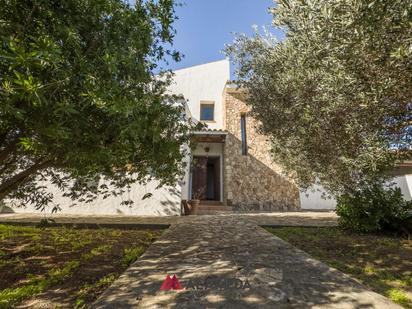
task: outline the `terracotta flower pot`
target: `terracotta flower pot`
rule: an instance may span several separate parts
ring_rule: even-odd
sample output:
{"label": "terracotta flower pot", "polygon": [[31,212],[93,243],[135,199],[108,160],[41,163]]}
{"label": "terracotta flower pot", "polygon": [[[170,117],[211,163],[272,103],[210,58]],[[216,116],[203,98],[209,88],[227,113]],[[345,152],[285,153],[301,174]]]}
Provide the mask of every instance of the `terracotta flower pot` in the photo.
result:
{"label": "terracotta flower pot", "polygon": [[190,214],[192,215],[196,215],[197,214],[200,202],[200,200],[196,199],[192,199],[194,200],[190,200],[191,210]]}

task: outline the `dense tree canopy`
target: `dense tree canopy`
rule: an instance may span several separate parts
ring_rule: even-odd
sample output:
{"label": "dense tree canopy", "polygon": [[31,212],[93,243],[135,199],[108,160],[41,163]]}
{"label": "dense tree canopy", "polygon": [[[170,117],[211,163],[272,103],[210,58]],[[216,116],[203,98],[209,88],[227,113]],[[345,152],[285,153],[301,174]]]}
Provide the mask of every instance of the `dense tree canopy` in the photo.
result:
{"label": "dense tree canopy", "polygon": [[281,163],[289,171],[295,171],[301,186],[307,186],[319,180],[333,193],[349,191],[382,179],[398,159],[403,159],[411,148],[412,102],[412,0],[305,0],[280,0],[272,10],[275,27],[279,27],[286,32],[286,38],[279,43],[269,31],[251,38],[240,34],[226,50],[236,62],[239,85],[248,89],[249,99],[253,114],[261,123],[261,131],[268,135],[272,143],[274,159]]}
{"label": "dense tree canopy", "polygon": [[[179,98],[164,95],[170,78],[156,78],[153,72],[158,69],[156,64],[167,59],[178,60],[179,54],[170,49],[174,34],[172,24],[175,19],[174,0],[152,0],[138,1],[132,6],[121,0],[0,0],[0,35],[1,39],[0,64],[0,198],[20,198],[27,202],[32,202],[41,207],[51,200],[51,194],[46,192],[38,180],[49,179],[70,197],[90,200],[99,192],[106,195],[119,193],[131,183],[138,181],[143,183],[149,179],[156,178],[163,184],[172,184],[181,172],[181,147],[187,140],[189,127],[182,119],[182,108]],[[107,180],[96,187],[96,179],[102,177]]]}

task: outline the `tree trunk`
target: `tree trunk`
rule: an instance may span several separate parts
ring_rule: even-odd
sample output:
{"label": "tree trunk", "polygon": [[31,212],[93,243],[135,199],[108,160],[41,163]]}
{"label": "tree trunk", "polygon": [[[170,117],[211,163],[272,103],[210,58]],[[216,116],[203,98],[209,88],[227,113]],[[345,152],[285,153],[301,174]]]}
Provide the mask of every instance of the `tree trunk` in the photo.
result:
{"label": "tree trunk", "polygon": [[17,174],[16,175],[0,184],[0,201],[6,197],[9,193],[25,182],[28,178],[39,170],[40,170],[49,166],[50,165],[50,161],[45,161],[40,163],[36,163],[27,169]]}

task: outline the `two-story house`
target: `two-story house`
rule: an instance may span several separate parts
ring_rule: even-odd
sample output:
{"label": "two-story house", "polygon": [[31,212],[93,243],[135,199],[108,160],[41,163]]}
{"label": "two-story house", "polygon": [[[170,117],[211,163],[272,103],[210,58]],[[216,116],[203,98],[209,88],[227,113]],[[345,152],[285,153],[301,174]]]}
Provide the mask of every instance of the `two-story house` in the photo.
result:
{"label": "two-story house", "polygon": [[[120,196],[106,198],[100,197],[90,203],[79,203],[71,208],[72,201],[62,196],[61,191],[49,184],[49,189],[55,196],[50,208],[58,205],[64,214],[96,214],[151,215],[181,215],[182,200],[200,198],[204,213],[212,213],[217,210],[222,211],[246,212],[275,211],[295,211],[302,208],[329,209],[335,206],[334,199],[321,199],[322,187],[318,192],[301,193],[293,181],[282,173],[280,166],[274,163],[270,155],[270,145],[265,137],[257,132],[255,120],[250,116],[248,107],[245,103],[245,93],[230,82],[230,64],[227,59],[174,71],[174,80],[169,89],[171,93],[184,96],[187,101],[186,115],[207,125],[207,129],[193,133],[197,146],[186,159],[187,165],[183,179],[179,179],[176,187],[165,187],[157,188],[158,183],[153,181],[145,185],[134,184],[127,192]],[[412,175],[401,175],[401,186],[406,197],[411,197]],[[18,207],[11,205],[13,212],[33,212],[33,206]],[[135,204],[128,206],[122,205],[122,201],[132,199]],[[148,193],[152,193],[150,198],[142,199]]]}

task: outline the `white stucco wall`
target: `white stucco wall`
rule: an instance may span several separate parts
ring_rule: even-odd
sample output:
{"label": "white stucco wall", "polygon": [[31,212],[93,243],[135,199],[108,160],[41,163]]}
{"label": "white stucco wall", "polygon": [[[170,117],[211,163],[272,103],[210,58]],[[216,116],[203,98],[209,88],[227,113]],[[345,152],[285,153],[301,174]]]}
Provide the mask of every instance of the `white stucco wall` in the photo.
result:
{"label": "white stucco wall", "polygon": [[[47,182],[43,183],[48,186],[48,191],[54,195],[53,202],[49,204],[45,210],[46,213],[50,213],[54,206],[58,206],[62,209],[57,212],[63,214],[106,215],[127,215],[150,216],[180,215],[180,200],[181,190],[180,185],[173,187],[166,187],[155,189],[159,182],[151,181],[145,186],[137,184],[132,185],[128,191],[117,197],[111,196],[105,199],[101,196],[89,203],[82,202],[72,207],[73,202],[69,198],[63,197],[59,189],[55,186]],[[5,204],[12,209],[14,213],[31,213],[38,212],[32,204],[23,205],[18,201],[9,201]],[[134,205],[121,205],[122,202],[130,199],[134,201]],[[147,193],[154,194],[149,198],[142,200],[143,196]]]}
{"label": "white stucco wall", "polygon": [[397,176],[399,177],[394,178],[393,182],[395,183],[395,186],[399,187],[401,190],[405,199],[407,200],[411,200],[412,198],[412,174],[408,174],[410,175]]}
{"label": "white stucco wall", "polygon": [[190,200],[189,196],[190,176],[190,166],[192,158],[190,153],[187,153],[186,158],[185,156],[184,161],[186,165],[185,172],[181,181],[180,182],[181,190],[181,194],[180,196],[181,200]]}
{"label": "white stucco wall", "polygon": [[336,201],[335,198],[327,194],[323,187],[319,185],[315,185],[306,191],[300,191],[300,197],[301,209],[307,209],[322,210],[335,209],[336,205]]}
{"label": "white stucco wall", "polygon": [[[301,192],[300,195],[301,209],[313,209],[317,210],[330,209],[336,209],[336,202],[335,198],[328,196],[322,186],[316,185],[310,189],[306,192]],[[395,177],[391,182],[395,186],[400,188],[403,195],[406,200],[412,200],[412,174]],[[325,196],[328,198],[323,197],[321,196]]]}
{"label": "white stucco wall", "polygon": [[215,122],[207,122],[210,129],[219,129],[223,128],[223,110],[222,108],[223,92],[226,83],[230,78],[230,63],[228,59],[195,66],[174,71],[174,81],[169,88],[169,91],[174,94],[178,95],[182,94],[186,100],[191,114],[195,119],[199,120],[200,116],[200,101],[213,101],[215,105],[214,116],[215,114]]}

